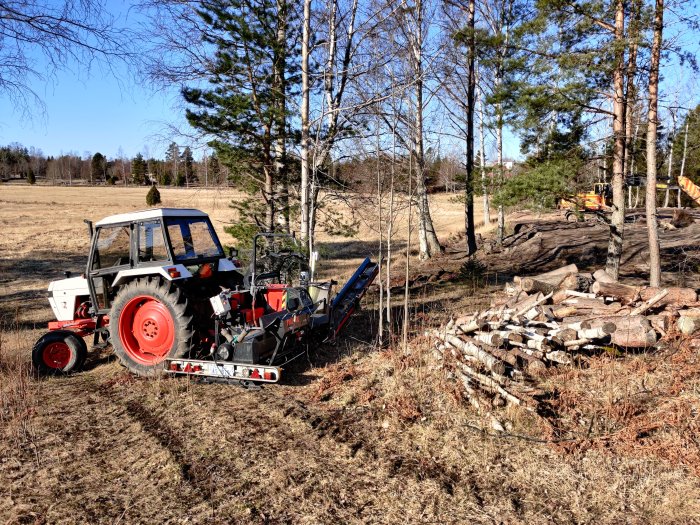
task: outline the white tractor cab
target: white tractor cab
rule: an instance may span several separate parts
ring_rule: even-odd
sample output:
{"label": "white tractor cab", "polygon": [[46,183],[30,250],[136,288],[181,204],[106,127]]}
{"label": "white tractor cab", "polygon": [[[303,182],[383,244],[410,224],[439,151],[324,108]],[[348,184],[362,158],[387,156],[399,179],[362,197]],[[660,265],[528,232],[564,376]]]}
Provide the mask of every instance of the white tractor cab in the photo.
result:
{"label": "white tractor cab", "polygon": [[377,265],[366,259],[340,293],[330,300],[333,282],[310,283],[305,257],[293,250],[296,241],[290,235],[260,234],[255,236],[251,267],[244,273],[233,249],[227,257],[208,216],[199,210],[162,208],[110,216],[94,224],[86,220],[92,239],[85,275],[50,282],[48,298],[57,320],[49,323],[49,332],[39,339],[33,349],[33,364],[42,373],[66,373],[80,368],[88,354],[84,336],[93,335],[93,345],[99,347],[110,343],[123,365],[136,374],[148,376],[165,372],[198,376],[206,379],[236,382],[277,382],[281,375],[281,367],[313,339],[319,341],[336,336],[356,309],[362,296],[377,274]]}

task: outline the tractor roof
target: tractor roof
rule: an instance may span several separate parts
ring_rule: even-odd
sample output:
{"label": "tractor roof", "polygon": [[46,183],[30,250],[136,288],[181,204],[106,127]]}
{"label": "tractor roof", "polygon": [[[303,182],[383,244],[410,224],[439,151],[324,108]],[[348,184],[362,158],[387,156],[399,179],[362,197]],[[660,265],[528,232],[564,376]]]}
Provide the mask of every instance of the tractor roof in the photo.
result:
{"label": "tractor roof", "polygon": [[126,213],[109,216],[97,222],[95,226],[104,226],[112,224],[131,222],[164,217],[207,217],[208,215],[200,210],[181,208],[155,208],[147,210]]}

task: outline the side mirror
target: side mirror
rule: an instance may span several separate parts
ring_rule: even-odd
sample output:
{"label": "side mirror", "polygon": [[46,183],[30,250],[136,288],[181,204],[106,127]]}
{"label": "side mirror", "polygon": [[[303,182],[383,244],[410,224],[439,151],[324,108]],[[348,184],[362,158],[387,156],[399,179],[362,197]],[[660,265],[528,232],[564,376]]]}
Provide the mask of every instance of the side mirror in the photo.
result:
{"label": "side mirror", "polygon": [[94,232],[93,223],[91,220],[85,219],[84,218],[84,223],[87,225],[90,238],[91,239],[92,239]]}

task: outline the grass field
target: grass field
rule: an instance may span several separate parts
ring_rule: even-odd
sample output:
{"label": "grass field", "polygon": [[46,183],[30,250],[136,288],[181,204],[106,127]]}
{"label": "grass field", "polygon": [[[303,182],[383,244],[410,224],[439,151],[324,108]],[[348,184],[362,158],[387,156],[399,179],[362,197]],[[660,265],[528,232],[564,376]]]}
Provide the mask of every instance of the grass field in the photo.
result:
{"label": "grass field", "polygon": [[[89,243],[83,220],[145,207],[145,189],[0,186],[0,523],[528,523],[700,523],[700,472],[669,454],[583,442],[576,447],[539,441],[543,434],[522,415],[507,409],[516,434],[534,437],[495,438],[476,429],[476,417],[433,363],[427,340],[420,335],[422,327],[445,319],[453,310],[487,300],[468,284],[441,285],[415,294],[412,312],[415,333],[408,351],[375,349],[373,331],[377,300],[370,296],[361,315],[351,322],[347,336],[336,345],[317,348],[291,370],[283,383],[254,392],[227,385],[203,385],[175,379],[145,380],[132,377],[105,351],[92,354],[83,372],[67,377],[36,379],[29,370],[31,346],[51,318],[45,291],[49,280],[61,278],[63,270],[82,271]],[[631,369],[603,360],[600,367],[549,378],[583,397],[597,396],[599,417],[621,405],[633,411],[636,405],[630,401],[678,378],[651,357],[631,357]],[[368,219],[355,239],[325,237],[323,275],[347,278],[357,260],[374,252],[378,236]],[[228,206],[232,192],[208,190],[162,190],[164,206],[197,207],[209,213],[224,241],[223,226],[234,217]],[[433,212],[439,237],[444,241],[462,230],[462,207],[444,194],[433,198]],[[697,402],[700,384],[696,375],[683,378],[683,399]],[[683,417],[692,423],[699,417],[691,411]],[[683,427],[697,437],[696,423]],[[398,246],[406,237],[399,232],[395,240]],[[668,404],[659,417],[674,409]]]}

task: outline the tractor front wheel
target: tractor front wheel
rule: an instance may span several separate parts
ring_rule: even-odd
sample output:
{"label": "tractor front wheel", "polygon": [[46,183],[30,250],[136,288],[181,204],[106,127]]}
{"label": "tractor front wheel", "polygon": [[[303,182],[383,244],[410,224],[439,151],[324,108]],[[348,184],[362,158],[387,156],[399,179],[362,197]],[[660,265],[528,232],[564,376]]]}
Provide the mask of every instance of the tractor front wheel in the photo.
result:
{"label": "tractor front wheel", "polygon": [[73,332],[64,330],[56,330],[43,335],[34,345],[32,353],[32,360],[35,370],[41,375],[64,374],[80,369],[84,363],[87,355],[87,346],[84,340]]}
{"label": "tractor front wheel", "polygon": [[158,278],[151,277],[132,281],[120,289],[113,303],[110,315],[110,331],[112,345],[122,364],[132,372],[142,376],[150,376],[160,374],[164,368],[166,358],[182,357],[189,351],[192,334],[190,327],[192,316],[188,314],[187,302],[177,287]]}

